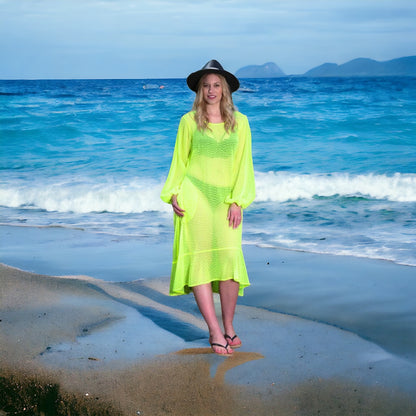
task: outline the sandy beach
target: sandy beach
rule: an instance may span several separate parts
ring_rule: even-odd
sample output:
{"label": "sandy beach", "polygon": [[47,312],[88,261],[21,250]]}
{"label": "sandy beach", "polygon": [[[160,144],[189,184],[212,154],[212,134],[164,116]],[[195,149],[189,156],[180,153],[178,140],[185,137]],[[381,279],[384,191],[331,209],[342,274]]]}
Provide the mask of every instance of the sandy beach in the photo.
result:
{"label": "sandy beach", "polygon": [[[414,277],[414,269],[385,262],[273,250],[261,252],[267,257],[261,257],[256,249],[250,249],[246,255],[253,285],[239,302],[235,322],[244,345],[230,358],[220,357],[210,352],[205,327],[191,296],[167,297],[168,277],[159,277],[123,282],[113,282],[81,275],[55,277],[26,272],[6,265],[0,265],[0,362],[3,376],[40,377],[48,383],[57,383],[59,389],[95,406],[99,405],[123,415],[235,415],[240,414],[275,415],[415,415],[416,363],[411,353],[414,332],[406,332],[407,323],[401,326],[402,339],[390,340],[396,336],[378,321],[374,323],[375,331],[365,331],[365,326],[349,311],[337,325],[326,323],[305,305],[304,316],[311,316],[307,319],[274,310],[280,295],[278,280],[292,275],[294,286],[301,273],[306,271],[323,276],[362,273],[364,277],[383,271],[388,274],[393,271],[400,282]],[[315,303],[316,295],[310,288],[311,304]],[[320,313],[332,313],[324,304]],[[357,331],[341,329],[349,325]],[[275,278],[273,285],[266,277]],[[321,296],[334,296],[321,291]]]}

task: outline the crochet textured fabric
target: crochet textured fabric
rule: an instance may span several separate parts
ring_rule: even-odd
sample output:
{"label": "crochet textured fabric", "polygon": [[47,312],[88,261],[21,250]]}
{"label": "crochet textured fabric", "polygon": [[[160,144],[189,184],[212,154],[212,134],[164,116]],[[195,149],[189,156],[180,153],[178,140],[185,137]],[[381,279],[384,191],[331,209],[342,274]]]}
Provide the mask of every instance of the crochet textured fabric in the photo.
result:
{"label": "crochet textured fabric", "polygon": [[175,148],[169,173],[161,195],[163,201],[170,203],[172,195],[177,194],[179,206],[185,210],[184,217],[174,216],[174,226],[175,230],[170,290],[171,295],[188,294],[193,286],[211,282],[214,293],[218,291],[219,281],[233,279],[239,283],[239,295],[243,295],[245,287],[250,286],[241,246],[242,232],[242,225],[235,229],[229,226],[227,219],[228,207],[234,202],[245,209],[255,198],[255,186],[251,147],[251,133],[247,118],[239,112],[235,113],[237,126],[234,132],[225,132],[224,123],[213,124],[209,122],[207,130],[199,131],[194,118],[194,112],[190,112],[182,117],[179,125]]}

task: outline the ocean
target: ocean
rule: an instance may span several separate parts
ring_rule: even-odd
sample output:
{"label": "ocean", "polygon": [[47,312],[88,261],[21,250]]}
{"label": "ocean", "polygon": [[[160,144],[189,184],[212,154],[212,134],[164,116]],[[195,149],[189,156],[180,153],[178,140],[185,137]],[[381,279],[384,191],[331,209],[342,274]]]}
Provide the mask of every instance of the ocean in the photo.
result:
{"label": "ocean", "polygon": [[[251,127],[257,192],[255,201],[245,212],[243,244],[310,252],[388,260],[403,265],[416,266],[416,83],[414,78],[308,78],[287,77],[274,79],[242,79],[240,90],[233,95],[237,109],[248,116]],[[173,232],[171,207],[161,201],[159,195],[169,169],[179,118],[191,108],[194,96],[183,79],[158,80],[84,80],[0,81],[0,226],[83,230],[94,235],[114,236],[125,239],[141,239],[155,243],[171,241]]]}

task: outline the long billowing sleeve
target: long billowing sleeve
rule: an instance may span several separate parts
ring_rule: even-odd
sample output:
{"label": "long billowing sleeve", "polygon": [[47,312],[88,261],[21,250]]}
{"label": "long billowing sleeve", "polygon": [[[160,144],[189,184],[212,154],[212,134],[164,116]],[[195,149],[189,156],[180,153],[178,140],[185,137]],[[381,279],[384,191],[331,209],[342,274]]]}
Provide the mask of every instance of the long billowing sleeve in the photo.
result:
{"label": "long billowing sleeve", "polygon": [[255,184],[254,171],[252,157],[251,132],[247,117],[240,114],[238,121],[238,133],[240,145],[236,157],[234,169],[234,183],[230,195],[226,198],[225,202],[229,204],[235,203],[243,208],[245,208],[251,204],[255,197]]}
{"label": "long billowing sleeve", "polygon": [[165,203],[170,203],[172,195],[178,194],[186,172],[192,139],[192,129],[188,119],[189,115],[187,114],[181,118],[178,129],[175,146],[169,173],[161,193],[161,198]]}

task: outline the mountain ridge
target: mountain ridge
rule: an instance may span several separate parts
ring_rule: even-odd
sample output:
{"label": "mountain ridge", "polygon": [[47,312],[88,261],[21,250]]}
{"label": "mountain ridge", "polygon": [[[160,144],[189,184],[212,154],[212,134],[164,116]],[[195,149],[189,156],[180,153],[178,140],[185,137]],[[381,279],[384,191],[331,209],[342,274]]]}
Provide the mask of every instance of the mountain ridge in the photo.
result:
{"label": "mountain ridge", "polygon": [[287,75],[273,62],[268,62],[262,65],[250,65],[240,68],[236,73],[237,78],[268,78],[283,77]]}
{"label": "mountain ridge", "polygon": [[290,76],[315,77],[350,77],[393,76],[416,76],[416,56],[407,56],[385,61],[379,61],[368,58],[356,58],[340,65],[333,63],[325,63],[309,70],[302,74],[287,75],[272,61],[262,65],[248,65],[237,70],[236,75],[239,78],[272,78]]}

